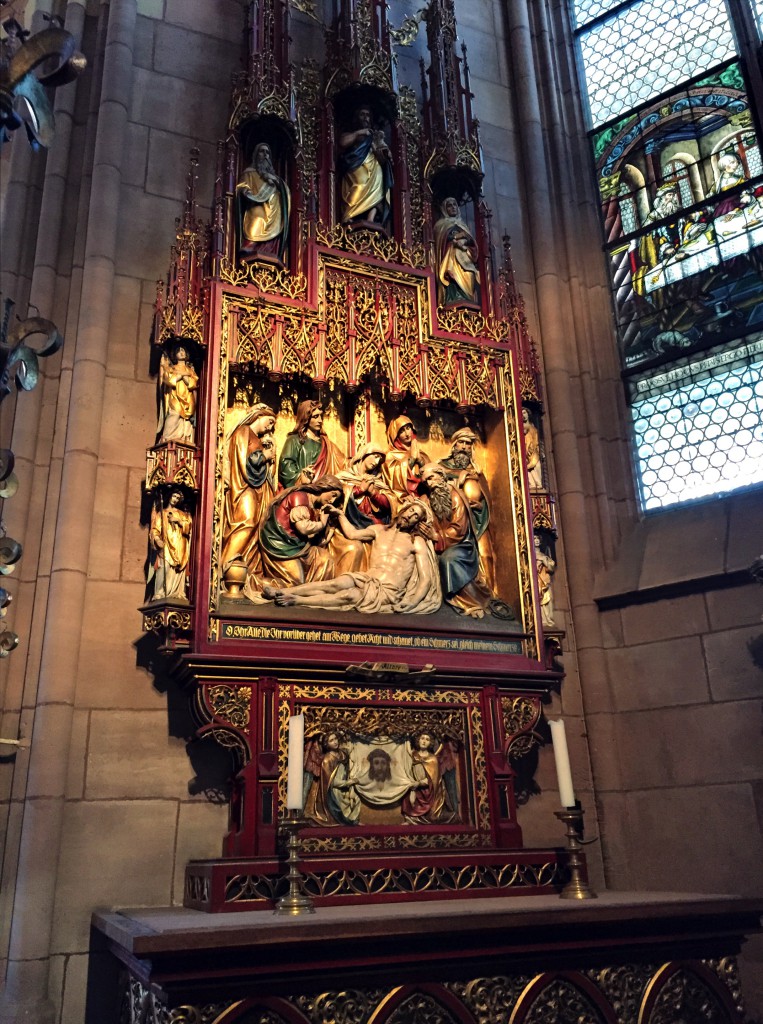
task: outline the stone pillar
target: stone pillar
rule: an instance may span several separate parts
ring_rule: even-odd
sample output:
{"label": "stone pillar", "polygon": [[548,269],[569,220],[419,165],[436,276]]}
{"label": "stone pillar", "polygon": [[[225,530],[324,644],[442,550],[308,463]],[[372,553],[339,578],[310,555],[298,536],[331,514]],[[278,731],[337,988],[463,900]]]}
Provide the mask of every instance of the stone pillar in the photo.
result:
{"label": "stone pillar", "polygon": [[[596,704],[612,705],[597,606],[593,601],[594,575],[605,559],[601,536],[609,537],[609,509],[595,499],[597,488],[606,492],[606,480],[595,478],[606,474],[600,461],[591,457],[591,437],[601,432],[597,421],[600,401],[593,401],[593,388],[584,397],[582,376],[597,372],[591,336],[595,319],[586,308],[585,291],[591,284],[581,277],[580,266],[596,258],[589,244],[583,253],[580,249],[580,238],[598,239],[598,224],[589,221],[585,230],[573,219],[582,189],[570,189],[568,173],[584,174],[585,163],[575,159],[579,124],[566,135],[556,92],[561,73],[551,48],[545,16],[531,0],[520,0],[507,6],[510,58],[517,105],[527,203],[527,216],[537,292],[539,327],[564,552],[585,713],[591,693],[596,692]],[[592,746],[591,755],[596,767],[597,751]]]}
{"label": "stone pillar", "polygon": [[64,811],[64,791],[71,737],[72,710],[75,694],[102,414],[124,145],[132,84],[132,66],[137,0],[111,0],[92,176],[92,197],[87,229],[78,335],[68,339],[74,350],[63,469],[56,521],[55,538],[22,830],[6,989],[0,1005],[0,1018],[8,1024],[24,1021],[52,1024],[55,1009],[48,997],[48,966],[56,876],[56,858],[51,852],[59,849]]}

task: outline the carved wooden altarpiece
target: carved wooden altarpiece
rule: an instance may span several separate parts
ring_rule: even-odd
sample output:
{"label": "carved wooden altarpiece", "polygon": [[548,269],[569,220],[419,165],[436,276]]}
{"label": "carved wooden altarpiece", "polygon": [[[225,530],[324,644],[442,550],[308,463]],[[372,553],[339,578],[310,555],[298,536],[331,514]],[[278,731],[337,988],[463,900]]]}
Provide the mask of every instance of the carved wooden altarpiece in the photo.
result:
{"label": "carved wooden altarpiece", "polygon": [[285,805],[288,718],[305,714],[304,785],[309,826],[303,833],[307,887],[320,902],[548,891],[560,881],[556,850],[524,850],[515,807],[533,791],[532,764],[543,735],[542,702],[561,677],[551,658],[560,643],[552,603],[555,521],[543,455],[539,372],[511,268],[507,238],[497,259],[481,189],[482,161],[465,56],[458,56],[452,0],[432,0],[425,12],[430,69],[422,74],[421,95],[399,86],[383,0],[338,0],[326,36],[326,62],[292,62],[288,7],[284,0],[251,0],[248,16],[248,67],[235,79],[226,137],[219,145],[211,225],[197,219],[194,154],[168,282],[159,289],[152,345],[158,388],[158,435],[147,456],[146,515],[150,537],[144,631],[154,634],[192,700],[200,739],[226,747],[233,765],[230,822],[221,860],[188,865],[185,905],[217,911],[270,906],[283,884],[277,820]]}

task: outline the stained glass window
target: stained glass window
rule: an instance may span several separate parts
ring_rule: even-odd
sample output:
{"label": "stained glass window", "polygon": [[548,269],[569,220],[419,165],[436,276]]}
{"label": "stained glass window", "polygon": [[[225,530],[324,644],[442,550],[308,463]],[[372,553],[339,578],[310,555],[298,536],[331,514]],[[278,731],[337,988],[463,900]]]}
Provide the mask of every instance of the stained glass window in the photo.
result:
{"label": "stained glass window", "polygon": [[[572,0],[589,104],[592,142],[623,374],[631,409],[637,474],[644,510],[653,510],[763,481],[763,166],[758,135],[746,85],[743,58],[758,60],[743,31],[737,35],[747,49],[737,56],[729,13],[741,14],[722,0]],[[759,23],[763,26],[763,0],[754,0]]]}

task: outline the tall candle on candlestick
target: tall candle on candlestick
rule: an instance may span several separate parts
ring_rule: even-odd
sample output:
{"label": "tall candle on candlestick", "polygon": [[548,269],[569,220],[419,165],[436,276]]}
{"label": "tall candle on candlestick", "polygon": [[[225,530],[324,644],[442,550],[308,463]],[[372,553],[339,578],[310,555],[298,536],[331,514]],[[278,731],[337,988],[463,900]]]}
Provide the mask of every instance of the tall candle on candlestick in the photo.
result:
{"label": "tall candle on candlestick", "polygon": [[303,783],[304,771],[303,767],[304,755],[304,715],[294,715],[289,717],[287,772],[287,810],[303,810]]}
{"label": "tall candle on candlestick", "polygon": [[558,781],[560,802],[562,807],[573,807],[576,803],[567,744],[564,721],[560,720],[549,720]]}

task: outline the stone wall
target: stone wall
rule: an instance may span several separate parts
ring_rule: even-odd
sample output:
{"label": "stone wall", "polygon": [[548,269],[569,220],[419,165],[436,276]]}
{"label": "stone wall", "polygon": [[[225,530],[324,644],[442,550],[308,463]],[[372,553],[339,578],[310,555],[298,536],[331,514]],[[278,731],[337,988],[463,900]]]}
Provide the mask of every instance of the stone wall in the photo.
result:
{"label": "stone wall", "polygon": [[[146,534],[139,524],[140,484],[155,422],[155,386],[148,376],[148,341],[155,281],[164,274],[183,195],[188,149],[199,146],[199,199],[211,196],[215,143],[225,127],[230,73],[239,66],[242,10],[237,0],[118,0],[85,6],[69,0],[66,23],[81,36],[92,67],[80,83],[58,93],[58,137],[48,157],[30,155],[20,137],[3,165],[10,204],[4,223],[3,292],[34,303],[64,329],[67,344],[34,393],[22,397],[13,437],[22,487],[4,512],[9,531],[26,545],[16,579],[15,625],[23,644],[2,666],[3,736],[20,734],[29,745],[0,767],[0,809],[7,827],[3,864],[0,953],[10,961],[1,1019],[82,1024],[91,908],[178,903],[185,861],[219,853],[226,810],[188,792],[193,770],[173,698],[157,690],[134,645],[139,636]],[[603,261],[598,257],[598,225],[585,171],[588,159],[561,6],[491,0],[458,0],[456,13],[469,53],[486,161],[486,197],[494,212],[494,232],[510,232],[517,273],[546,371],[550,454],[563,527],[555,600],[566,627],[564,692],[551,711],[566,717],[576,785],[595,834],[597,806],[603,843],[590,854],[596,883],[616,886],[752,892],[761,850],[755,808],[760,802],[759,674],[743,653],[756,637],[761,593],[721,568],[711,590],[702,581],[689,592],[639,594],[628,567],[646,547],[633,537],[634,503]],[[552,752],[544,749],[537,776],[543,792],[520,810],[527,844],[559,842]],[[703,554],[731,530],[726,521],[708,534],[704,512],[686,535]],[[759,502],[749,501],[735,537],[759,537]],[[317,45],[310,19],[296,18],[293,35],[302,53]],[[655,565],[671,550],[670,525],[652,532]],[[415,50],[401,60],[401,80],[418,80]],[[393,4],[395,24],[419,4]],[[672,513],[660,518],[666,524],[683,522]]]}

